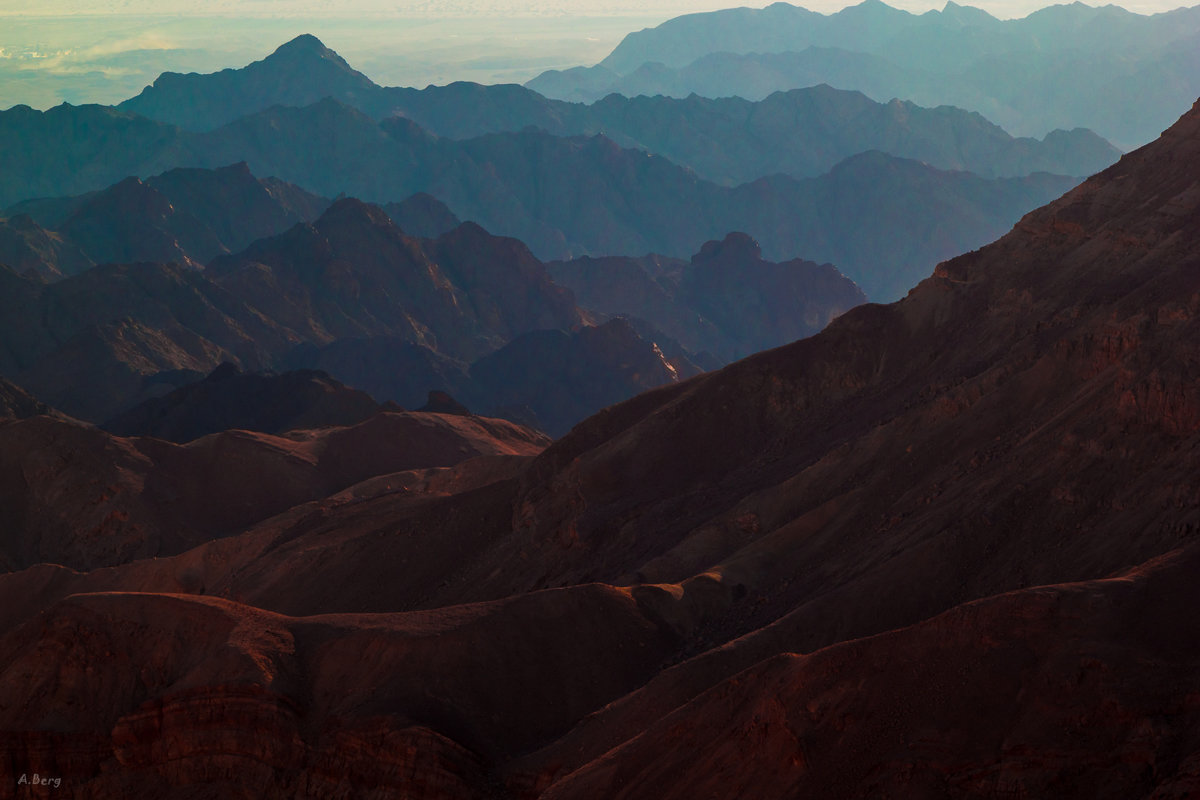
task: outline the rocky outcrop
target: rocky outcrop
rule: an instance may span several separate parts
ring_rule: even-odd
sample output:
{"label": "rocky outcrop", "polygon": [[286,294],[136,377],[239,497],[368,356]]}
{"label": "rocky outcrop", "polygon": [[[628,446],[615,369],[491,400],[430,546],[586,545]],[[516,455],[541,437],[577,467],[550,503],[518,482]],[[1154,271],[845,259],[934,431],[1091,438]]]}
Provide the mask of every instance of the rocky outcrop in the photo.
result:
{"label": "rocky outcrop", "polygon": [[722,365],[755,352],[785,344],[816,333],[841,313],[867,300],[861,290],[832,266],[799,260],[777,263],[764,261],[758,241],[735,231],[719,241],[709,241],[688,263],[663,257],[580,259],[548,265],[555,280],[572,289],[581,306],[607,314],[643,319],[694,354],[710,354]]}
{"label": "rocky outcrop", "polygon": [[339,200],[311,226],[299,226],[278,237],[260,241],[242,253],[214,261],[207,270],[212,279],[311,342],[325,343],[337,339],[396,336],[451,356],[470,360],[496,349],[519,333],[540,328],[569,328],[581,321],[569,294],[551,282],[542,264],[519,242],[492,236],[476,225],[467,223],[433,241],[408,238],[379,208],[351,199]]}
{"label": "rocky outcrop", "polygon": [[462,222],[446,205],[427,193],[419,192],[400,202],[384,204],[383,208],[390,218],[409,236],[421,238],[436,238],[458,227]]}
{"label": "rocky outcrop", "polygon": [[23,419],[34,416],[43,415],[57,415],[56,411],[49,406],[41,402],[20,387],[8,381],[0,379],[0,420],[7,419]]}
{"label": "rocky outcrop", "polygon": [[[278,234],[299,222],[315,219],[329,202],[279,180],[261,181],[252,176],[245,163],[215,169],[177,168],[144,180],[131,176],[101,191],[78,196],[38,200],[17,206],[30,212],[11,219],[8,228],[21,221],[27,248],[39,253],[44,266],[38,270],[53,278],[75,274],[97,263],[173,262],[198,268],[218,255],[240,250],[259,238]],[[40,230],[33,219],[52,231]]]}
{"label": "rocky outcrop", "polygon": [[669,360],[656,345],[643,339],[623,320],[618,318],[599,326],[585,327],[572,334],[556,330],[538,331],[517,338],[499,350],[475,362],[470,369],[471,391],[490,402],[488,413],[522,421],[555,436],[561,435],[593,409],[599,409],[649,389],[675,383],[700,372],[692,363]]}
{"label": "rocky outcrop", "polygon": [[16,214],[7,219],[0,220],[0,263],[23,275],[34,274],[48,280],[56,279],[68,274],[73,274],[92,266],[93,262],[72,243],[64,241],[62,236],[39,225],[27,214]]}

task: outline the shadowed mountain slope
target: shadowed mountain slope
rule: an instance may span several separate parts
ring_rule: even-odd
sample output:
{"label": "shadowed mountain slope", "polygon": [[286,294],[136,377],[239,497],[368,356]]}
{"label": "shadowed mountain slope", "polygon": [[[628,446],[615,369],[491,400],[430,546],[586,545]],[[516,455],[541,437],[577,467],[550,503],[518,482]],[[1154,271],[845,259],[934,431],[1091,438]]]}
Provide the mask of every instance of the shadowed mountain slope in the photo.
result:
{"label": "shadowed mountain slope", "polygon": [[708,353],[724,363],[817,333],[837,315],[867,300],[860,289],[831,266],[796,260],[779,264],[763,260],[759,244],[747,235],[733,232],[720,241],[709,241],[688,263],[663,257],[580,259],[548,265],[555,280],[572,290],[581,306],[608,314],[644,319],[693,353]]}
{"label": "shadowed mountain slope", "polygon": [[0,263],[20,274],[36,275],[49,280],[76,273],[93,266],[93,261],[71,242],[65,241],[60,234],[42,227],[27,214],[18,213],[0,221]]}
{"label": "shadowed mountain slope", "polygon": [[451,466],[477,455],[533,455],[549,442],[543,435],[504,420],[410,412],[384,412],[353,426],[296,431],[281,436],[229,430],[180,445],[152,438],[121,438],[74,421],[42,416],[0,423],[0,496],[4,496],[0,561],[6,571],[46,562],[87,569],[178,553],[214,538],[234,534],[259,521],[379,475],[417,469]]}
{"label": "shadowed mountain slope", "polygon": [[160,398],[152,398],[103,424],[103,429],[120,436],[151,436],[181,443],[233,428],[276,434],[298,429],[354,425],[385,409],[366,393],[349,388],[321,372],[301,371],[267,375],[243,372],[226,362],[199,382],[183,386]]}
{"label": "shadowed mountain slope", "polygon": [[474,223],[464,224],[432,241],[407,237],[381,209],[350,199],[339,200],[313,224],[298,226],[277,237],[261,240],[237,255],[216,259],[206,271],[213,279],[251,302],[271,319],[282,321],[309,341],[326,342],[341,338],[398,335],[452,357],[471,360],[500,346],[522,332],[550,328],[570,328],[583,322],[569,292],[553,284],[542,265],[520,241],[492,236]]}
{"label": "shadowed mountain slope", "polygon": [[1016,591],[961,606],[918,625],[826,648],[808,655],[781,654],[740,672],[538,795],[546,800],[599,797],[680,799],[708,795],[774,797],[810,794],[833,798],[880,796],[967,797],[1008,792],[1061,797],[1125,797],[1184,796],[1200,791],[1197,709],[1188,699],[1198,690],[1195,669],[1200,649],[1194,630],[1179,627],[1179,610],[1195,603],[1200,554],[1194,547],[1109,579]]}
{"label": "shadowed mountain slope", "polygon": [[[299,222],[313,220],[329,205],[328,201],[277,179],[259,180],[252,175],[244,162],[216,169],[176,168],[143,181],[131,176],[103,190],[77,196],[36,200],[19,204],[13,209],[25,213],[9,221],[8,228],[23,223],[28,247],[43,256],[44,267],[38,270],[51,278],[77,273],[97,263],[123,263],[143,261],[172,262],[197,267],[220,255],[239,250],[260,238],[277,234]],[[20,259],[10,265],[20,271]],[[32,225],[31,219],[53,232]]]}
{"label": "shadowed mountain slope", "polygon": [[0,419],[23,419],[33,416],[58,414],[52,408],[41,402],[20,387],[8,381],[0,379]]}

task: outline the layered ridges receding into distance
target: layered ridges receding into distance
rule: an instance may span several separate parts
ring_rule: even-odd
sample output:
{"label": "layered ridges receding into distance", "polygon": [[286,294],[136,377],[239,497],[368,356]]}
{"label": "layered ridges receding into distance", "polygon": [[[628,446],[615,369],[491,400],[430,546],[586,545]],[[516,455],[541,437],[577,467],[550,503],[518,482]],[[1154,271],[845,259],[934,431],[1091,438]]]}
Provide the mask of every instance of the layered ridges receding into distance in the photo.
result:
{"label": "layered ridges receding into distance", "polygon": [[763,9],[731,9],[680,16],[653,28],[632,33],[596,67],[548,72],[526,84],[552,97],[592,102],[610,93],[686,96],[694,92],[710,97],[739,96],[757,100],[777,91],[825,83],[844,89],[858,89],[881,103],[897,97],[928,106],[951,105],[979,112],[1014,134],[1040,136],[1051,130],[1087,127],[1127,148],[1154,138],[1200,90],[1196,75],[1200,14],[1189,8],[1151,15],[1136,14],[1111,6],[1096,9],[1079,3],[1045,9],[1020,19],[999,20],[978,9],[949,4],[943,10],[917,15],[869,1],[826,16],[780,2]]}
{"label": "layered ridges receding into distance", "polygon": [[[694,386],[716,403],[767,369],[776,388],[753,408],[725,407],[735,417],[764,418],[785,401],[806,428],[803,439],[773,431],[783,442],[750,468],[761,477],[737,476],[753,458],[723,461],[734,504],[714,518],[698,509],[691,541],[642,568],[647,581],[708,568],[776,611],[721,621],[735,634],[762,624],[784,609],[794,610],[725,648],[681,664],[588,726],[596,746],[576,764],[602,756],[615,742],[717,682],[783,649],[801,651],[907,624],[960,601],[1025,585],[1103,575],[1189,541],[1198,524],[1192,468],[1200,402],[1185,377],[1193,368],[1188,300],[1198,291],[1188,255],[1199,232],[1189,221],[1199,199],[1193,191],[1200,149],[1199,107],[1157,141],[1023,222],[1017,230],[988,249],[949,262],[899,305],[850,312],[815,339],[749,360]],[[611,441],[611,456],[601,456],[578,430],[542,457],[563,470],[555,450],[596,462],[589,471],[606,475],[612,459],[627,464],[629,442],[676,441],[669,419],[697,420],[704,411],[675,394],[655,414],[631,407],[633,429]],[[663,532],[628,495],[644,484],[636,478],[590,495],[586,517],[567,504],[546,512],[555,525],[571,524],[584,542],[595,529],[583,523],[606,518],[596,503],[624,496],[615,506]],[[865,339],[866,370],[832,366],[816,355],[849,343],[850,326]],[[774,489],[738,495],[735,486],[772,484],[776,461],[792,447],[809,448],[815,431],[825,441],[810,451],[790,454]],[[651,469],[666,476],[695,468],[695,455],[662,453]],[[834,392],[838,410],[803,386],[813,379]],[[896,464],[898,470],[877,475],[878,464]],[[859,526],[873,531],[854,544]],[[678,496],[683,487],[676,482],[665,494]]]}
{"label": "layered ridges receding into distance", "polygon": [[[244,159],[255,173],[281,177],[327,197],[345,193],[370,201],[388,202],[424,190],[448,204],[460,218],[476,221],[493,233],[518,237],[541,258],[657,252],[687,258],[705,241],[742,229],[760,241],[769,259],[805,258],[835,264],[877,301],[898,297],[936,262],[1000,236],[1023,212],[1064,191],[1075,179],[1040,174],[991,182],[963,173],[926,170],[923,179],[884,191],[888,173],[903,170],[902,159],[858,161],[882,172],[878,179],[846,184],[853,174],[838,171],[802,181],[775,175],[730,189],[710,182],[660,156],[622,148],[604,136],[565,138],[530,130],[455,141],[429,136],[410,121],[395,117],[381,123],[330,98],[303,109],[276,107],[190,139],[191,163],[224,164]],[[913,219],[921,207],[935,208],[936,220]]]}
{"label": "layered ridges receding into distance", "polygon": [[67,413],[100,422],[156,391],[149,385],[160,372],[168,384],[195,379],[226,359],[253,368],[261,367],[265,352],[286,350],[296,339],[294,334],[256,313],[241,300],[196,271],[177,266],[150,264],[101,266],[49,285],[15,279],[7,291],[5,314],[0,318],[6,346],[1,370]]}
{"label": "layered ridges receding into distance", "polygon": [[[333,763],[356,788],[357,763],[327,762],[315,734],[373,753],[354,732],[369,727],[398,754],[418,739],[432,758],[418,773],[468,794],[481,772],[520,796],[657,798],[733,792],[766,797],[799,790],[823,796],[1113,795],[1187,794],[1197,789],[1194,684],[1200,643],[1178,614],[1194,604],[1200,505],[1200,392],[1196,389],[1200,150],[1200,103],[1162,138],[1026,218],[998,243],[947,262],[899,303],[852,308],[817,335],[636,397],[586,420],[527,464],[463,462],[442,476],[379,473],[374,478],[180,555],[81,574],[45,565],[0,577],[2,641],[0,711],[14,765],[47,756],[35,747],[51,736],[79,762],[38,761],[78,776],[83,796],[106,796],[122,775],[173,787],[211,778],[231,762],[282,766],[254,771],[265,797],[295,791],[296,753],[316,754],[298,774]],[[753,241],[739,235],[707,246],[697,260],[754,255]],[[344,448],[360,465],[364,443],[384,438],[360,426]],[[0,426],[0,433],[57,424],[42,417]],[[137,768],[103,770],[115,745]],[[475,417],[429,414],[444,425],[468,425]],[[131,680],[126,657],[153,667]],[[183,758],[170,760],[154,742],[167,740]],[[329,434],[289,439],[303,448]]]}
{"label": "layered ridges receding into distance", "polygon": [[702,176],[723,184],[740,184],[777,172],[799,177],[819,176],[844,159],[867,150],[880,150],[894,156],[924,161],[940,169],[972,171],[984,177],[1014,177],[1039,172],[1087,176],[1113,163],[1121,152],[1089,130],[1056,131],[1044,140],[1013,137],[978,114],[951,107],[924,108],[908,101],[876,102],[860,92],[835,89],[823,83],[817,86],[773,92],[754,103],[736,96],[710,100],[684,91],[682,99],[658,96],[625,98],[612,93],[590,105],[588,129],[603,131],[623,144],[641,147],[696,170]]}
{"label": "layered ridges receding into distance", "polygon": [[[258,181],[240,164],[216,170],[178,169],[143,181],[132,178],[94,195],[37,202],[34,210],[100,255],[178,255],[184,266],[146,263],[101,266],[50,284],[4,269],[4,349],[0,351],[0,368],[70,414],[100,423],[143,403],[134,420],[115,420],[122,431],[189,439],[230,425],[277,431],[282,418],[262,416],[259,406],[198,419],[194,401],[172,411],[161,396],[199,379],[225,360],[246,370],[316,368],[408,408],[421,404],[431,389],[450,391],[484,413],[501,413],[560,433],[588,414],[641,390],[697,371],[682,348],[648,328],[613,338],[576,330],[592,321],[520,241],[491,235],[475,223],[460,223],[444,204],[425,194],[392,208],[403,219],[410,214],[434,228],[453,226],[433,239],[412,238],[379,208],[345,197],[326,209],[322,200],[281,181]],[[318,219],[256,241],[240,253],[218,257],[201,270],[184,251],[199,254],[248,237],[256,226],[275,230],[314,208],[324,208]],[[606,347],[575,347],[573,369],[561,371],[531,359],[538,333],[575,342],[606,340]],[[509,344],[506,357],[525,361],[520,389],[500,379],[470,379],[468,365]],[[350,418],[327,419],[310,408],[287,424],[356,421]],[[567,396],[572,400],[557,407],[553,399]],[[157,242],[170,252],[152,253]]]}
{"label": "layered ridges receding into distance", "polygon": [[72,106],[65,103],[42,113],[24,106],[17,106],[0,113],[0,174],[7,177],[0,185],[0,207],[31,198],[73,195],[103,188],[127,176],[155,174],[191,158],[185,135],[173,127],[111,108],[92,105]]}
{"label": "layered ridges receding into distance", "polygon": [[[528,385],[560,407],[601,372],[636,385],[668,382],[589,416],[556,441],[516,424],[472,415],[435,393],[430,412],[382,412],[357,425],[273,434],[229,430],[180,445],[148,437],[126,438],[40,411],[11,387],[12,419],[0,421],[0,597],[0,781],[31,773],[61,776],[80,799],[138,796],[569,798],[1098,796],[1159,798],[1200,793],[1200,635],[1187,613],[1200,599],[1200,101],[1159,139],[1029,214],[997,242],[945,261],[896,304],[857,304],[813,335],[686,380],[662,347],[647,347],[648,321],[617,318],[595,327],[524,245],[465,222],[435,240],[410,238],[378,207],[343,197],[320,216],[198,270],[153,264],[102,266],[51,284],[0,268],[0,368],[49,378],[43,359],[141,375],[173,362],[170,377],[234,351],[241,363],[293,357],[412,365],[439,379],[479,352],[466,379]],[[564,141],[533,132],[451,143],[399,118],[381,125],[330,100],[237,122],[243,131],[311,113],[332,143],[341,120],[363,134],[329,158],[354,164],[361,141],[410,147],[395,168],[436,175],[432,155],[461,157],[445,186],[482,164],[489,207],[551,219],[569,197],[600,219],[603,241],[708,205],[654,205],[629,187],[662,180],[659,197],[701,182],[690,173],[601,137]],[[902,254],[918,235],[947,247],[958,243],[949,221],[993,221],[1048,177],[991,182],[871,151],[846,159],[799,204],[793,179],[772,176],[728,192],[745,214],[788,207],[766,225],[818,244],[840,207],[877,223],[874,244]],[[618,278],[679,295],[720,322],[730,299],[749,308],[798,307],[811,277],[845,285],[831,266],[769,262],[771,247],[752,227],[735,225],[693,244],[689,263],[654,255],[626,261]],[[548,168],[563,151],[585,154],[592,168],[560,177]],[[848,20],[899,18],[876,0],[850,10]],[[505,194],[517,164],[532,165],[533,190]],[[536,308],[546,310],[552,331],[519,328]],[[946,23],[990,22],[948,6]],[[547,368],[579,383],[542,381]],[[99,345],[121,358],[88,359]]]}
{"label": "layered ridges receding into distance", "polygon": [[[987,177],[1024,175],[1037,170],[1084,176],[1111,164],[1119,153],[1101,138],[1087,131],[1056,131],[1060,146],[1027,138],[1016,140],[972,114],[952,108],[924,109],[909,103],[883,105],[855,92],[833,90],[819,80],[777,87],[794,91],[756,94],[753,102],[719,93],[714,101],[665,85],[655,87],[682,100],[653,96],[627,98],[605,92],[590,106],[560,102],[515,85],[484,86],[461,82],[421,90],[378,87],[356,72],[348,79],[349,67],[310,36],[312,46],[294,47],[292,70],[272,68],[279,75],[265,88],[258,73],[279,58],[279,53],[241,70],[228,70],[210,75],[174,76],[122,105],[154,119],[206,132],[276,106],[306,106],[328,96],[377,120],[391,117],[410,121],[438,135],[458,140],[534,127],[555,135],[605,134],[625,145],[653,151],[720,183],[740,183],[780,171],[800,177],[820,174],[842,159],[866,149],[882,149],[896,156],[922,159],[942,169],[969,169]],[[313,75],[328,72],[331,57],[341,65],[325,91],[313,88]],[[158,100],[149,105],[142,99],[152,91]]]}

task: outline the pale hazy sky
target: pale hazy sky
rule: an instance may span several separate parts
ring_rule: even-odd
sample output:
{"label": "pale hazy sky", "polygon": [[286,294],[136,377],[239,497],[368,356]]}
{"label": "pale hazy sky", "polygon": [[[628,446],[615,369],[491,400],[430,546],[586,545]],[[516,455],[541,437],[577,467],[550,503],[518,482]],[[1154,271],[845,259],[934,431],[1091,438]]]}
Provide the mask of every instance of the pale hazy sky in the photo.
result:
{"label": "pale hazy sky", "polygon": [[[43,15],[130,15],[161,14],[287,17],[292,16],[317,17],[409,16],[418,17],[526,15],[535,16],[554,16],[661,15],[665,18],[684,13],[731,7],[737,3],[714,0],[607,0],[600,4],[592,0],[198,0],[37,0],[0,0],[0,14]],[[1048,4],[1034,0],[967,0],[963,5],[974,5],[1002,18],[1021,16]],[[1119,5],[1140,13],[1153,13],[1179,7],[1180,3],[1169,0],[1130,0]],[[924,0],[888,0],[889,5],[915,12],[921,12],[945,5]],[[838,10],[848,4],[840,0],[809,0],[795,4],[826,13]],[[760,2],[747,4],[753,7],[767,5]]]}

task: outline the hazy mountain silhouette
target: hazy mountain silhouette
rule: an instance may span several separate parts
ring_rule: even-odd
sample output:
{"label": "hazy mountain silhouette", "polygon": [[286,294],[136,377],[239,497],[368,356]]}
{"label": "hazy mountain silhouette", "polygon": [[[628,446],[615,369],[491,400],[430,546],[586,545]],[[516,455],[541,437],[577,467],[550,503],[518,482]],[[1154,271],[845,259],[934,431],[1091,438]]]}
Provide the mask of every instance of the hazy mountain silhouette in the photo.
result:
{"label": "hazy mountain silhouette", "polygon": [[380,88],[312,35],[304,34],[280,46],[270,56],[239,69],[227,69],[207,75],[165,72],[138,95],[120,104],[118,109],[192,130],[209,130],[276,105],[305,106],[327,97],[333,97],[351,105],[370,104]]}
{"label": "hazy mountain silhouette", "polygon": [[[898,297],[936,262],[984,244],[1003,233],[1025,212],[1070,187],[1076,180],[1039,173],[1020,179],[984,180],[968,173],[946,172],[878,153],[853,156],[825,175],[802,181],[778,175],[735,187],[720,187],[661,157],[619,147],[604,136],[563,138],[536,131],[492,134],[460,142],[434,137],[407,119],[395,118],[378,123],[359,111],[329,99],[301,109],[277,107],[188,140],[195,162],[217,166],[244,160],[255,174],[273,175],[323,196],[349,195],[384,203],[424,191],[446,203],[461,218],[471,220],[498,234],[520,238],[541,258],[650,253],[689,258],[703,243],[738,229],[758,239],[767,258],[778,261],[798,257],[833,263],[878,301]],[[87,108],[78,110],[98,134],[112,117]],[[20,171],[4,176],[1,195],[13,196],[24,186]],[[61,129],[58,138],[67,150],[72,144]]]}
{"label": "hazy mountain silhouette", "polygon": [[458,227],[462,222],[447,206],[436,198],[424,192],[419,192],[401,201],[388,203],[382,206],[385,212],[407,235],[422,238],[435,238]]}
{"label": "hazy mountain silhouette", "polygon": [[350,198],[337,201],[313,225],[300,225],[279,236],[261,240],[238,254],[213,260],[205,274],[310,342],[373,336],[399,336],[453,357],[471,360],[502,345],[520,333],[545,328],[570,328],[582,322],[569,293],[553,284],[542,265],[519,241],[495,237],[469,222],[432,241],[408,237],[378,208]]}
{"label": "hazy mountain silhouette", "polygon": [[924,109],[909,103],[882,106],[859,94],[821,87],[769,97],[757,104],[730,97],[716,102],[693,96],[679,102],[667,97],[608,97],[590,106],[560,102],[515,85],[484,86],[462,82],[420,90],[377,87],[313,38],[305,35],[284,46],[260,63],[208,75],[167,75],[120,108],[192,130],[211,131],[236,119],[277,106],[305,106],[329,96],[378,120],[400,115],[439,136],[461,139],[534,127],[558,135],[603,133],[623,145],[647,149],[720,183],[739,183],[779,172],[804,177],[821,174],[843,159],[866,150],[881,150],[896,156],[920,159],[943,169],[968,169],[986,177],[1025,175],[1037,171],[1086,176],[1112,163],[1120,153],[1089,131],[1055,131],[1052,141],[1015,140],[977,115],[950,108]]}
{"label": "hazy mountain silhouette", "polygon": [[526,85],[552,97],[590,102],[609,93],[723,96],[738,95],[755,101],[773,92],[823,83],[861,91],[881,102],[900,97],[926,106],[952,105],[981,113],[1010,132],[1038,136],[1055,129],[1089,128],[1127,148],[1152,140],[1199,91],[1200,12],[1192,8],[1145,16],[1111,6],[1095,8],[1078,3],[1048,7],[1020,19],[998,20],[983,11],[949,2],[943,10],[916,15],[869,0],[826,16],[781,2],[762,9],[743,8],[685,15],[629,35],[597,66],[543,74]]}
{"label": "hazy mountain silhouette", "polygon": [[[245,163],[217,169],[175,169],[143,181],[133,177],[83,198],[65,198],[62,205],[69,209],[56,231],[97,263],[153,261],[200,265],[223,253],[240,250],[259,238],[280,233],[298,222],[314,219],[329,202],[279,181],[263,182],[254,178]],[[54,209],[42,202],[36,210],[52,217]]]}

